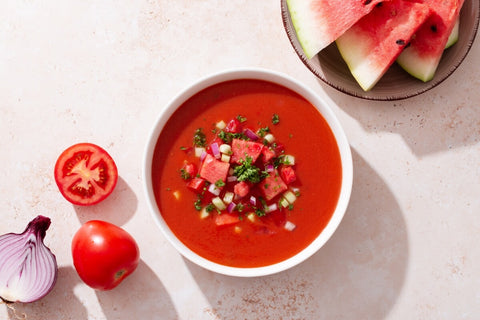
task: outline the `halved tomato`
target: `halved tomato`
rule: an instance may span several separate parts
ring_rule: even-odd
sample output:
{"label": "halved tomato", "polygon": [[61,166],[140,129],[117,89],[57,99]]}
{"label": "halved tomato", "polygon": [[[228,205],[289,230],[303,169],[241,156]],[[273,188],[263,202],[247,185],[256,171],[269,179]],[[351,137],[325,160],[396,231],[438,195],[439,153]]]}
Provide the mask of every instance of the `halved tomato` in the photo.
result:
{"label": "halved tomato", "polygon": [[113,192],[118,179],[118,173],[116,165],[111,156],[103,149],[95,144],[87,143],[80,143],[67,148],[59,157],[55,165],[54,174],[56,183],[61,193],[67,200],[76,205],[92,205],[100,202]]}

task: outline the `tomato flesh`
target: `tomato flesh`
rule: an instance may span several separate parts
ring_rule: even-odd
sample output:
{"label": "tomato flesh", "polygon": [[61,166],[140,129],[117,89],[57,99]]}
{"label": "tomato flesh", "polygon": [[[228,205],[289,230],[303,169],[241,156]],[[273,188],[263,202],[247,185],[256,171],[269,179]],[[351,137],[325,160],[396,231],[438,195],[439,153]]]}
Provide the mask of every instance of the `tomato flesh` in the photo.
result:
{"label": "tomato flesh", "polygon": [[118,179],[118,173],[117,168],[113,159],[105,150],[98,146],[90,143],[80,143],[67,148],[59,157],[55,166],[55,180],[60,191],[67,200],[76,205],[92,205],[100,202],[110,195],[114,189]]}
{"label": "tomato flesh", "polygon": [[137,268],[140,259],[139,248],[133,237],[123,229],[117,226],[107,222],[98,220],[92,220],[84,224],[75,234],[72,241],[72,253],[74,265],[77,272],[81,279],[89,286],[98,290],[111,290],[117,286]]}

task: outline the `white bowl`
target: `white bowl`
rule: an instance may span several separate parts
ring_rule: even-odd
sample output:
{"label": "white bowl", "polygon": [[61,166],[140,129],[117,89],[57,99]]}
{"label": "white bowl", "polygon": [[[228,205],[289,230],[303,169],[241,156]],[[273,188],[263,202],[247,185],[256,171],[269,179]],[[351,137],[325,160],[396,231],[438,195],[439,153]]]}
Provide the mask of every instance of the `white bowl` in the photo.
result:
{"label": "white bowl", "polygon": [[[163,108],[151,132],[145,151],[143,169],[144,186],[148,204],[154,219],[163,234],[168,240],[185,258],[202,267],[221,274],[243,277],[252,277],[273,274],[290,268],[304,261],[320,249],[334,233],[341,221],[347,208],[351,193],[353,172],[352,161],[350,147],[344,132],[338,120],[325,101],[314,92],[290,77],[279,73],[261,69],[236,69],[215,74],[199,80],[180,93]],[[281,85],[294,91],[302,96],[315,106],[328,123],[335,137],[340,152],[342,169],[342,181],[340,194],[336,208],[330,220],[325,228],[313,242],[297,254],[281,262],[266,266],[250,268],[241,268],[222,265],[208,260],[200,256],[187,247],[176,237],[162,217],[157,205],[153,189],[152,176],[152,160],[157,141],[163,128],[170,117],[182,103],[200,91],[215,84],[236,79],[255,79],[267,81]]]}

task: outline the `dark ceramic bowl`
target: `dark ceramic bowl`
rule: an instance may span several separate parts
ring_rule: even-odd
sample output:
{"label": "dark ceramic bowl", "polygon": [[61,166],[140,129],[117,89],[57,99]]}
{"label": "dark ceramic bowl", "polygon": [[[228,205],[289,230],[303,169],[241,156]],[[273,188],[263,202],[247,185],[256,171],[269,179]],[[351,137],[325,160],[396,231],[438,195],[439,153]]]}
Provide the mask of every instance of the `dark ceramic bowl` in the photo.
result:
{"label": "dark ceramic bowl", "polygon": [[456,44],[446,50],[443,55],[434,77],[430,82],[423,82],[411,76],[396,64],[392,65],[388,71],[370,91],[366,92],[360,87],[352,75],[334,43],[324,49],[317,55],[310,59],[306,57],[297,38],[287,6],[286,0],[281,0],[281,8],[284,26],[291,43],[299,57],[308,69],[325,83],[338,90],[349,95],[364,99],[385,101],[406,99],[423,93],[433,88],[449,77],[460,65],[470,50],[476,35],[479,23],[479,0],[465,0],[460,15],[459,38]]}

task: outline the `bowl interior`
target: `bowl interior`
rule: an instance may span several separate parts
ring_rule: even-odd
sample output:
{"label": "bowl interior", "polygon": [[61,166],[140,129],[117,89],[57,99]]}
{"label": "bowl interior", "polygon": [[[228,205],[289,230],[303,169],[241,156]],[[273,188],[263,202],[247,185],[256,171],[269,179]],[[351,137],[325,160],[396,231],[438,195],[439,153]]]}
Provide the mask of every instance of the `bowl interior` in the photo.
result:
{"label": "bowl interior", "polygon": [[306,57],[296,35],[287,6],[286,0],[281,0],[281,8],[284,26],[290,41],[300,59],[313,74],[332,87],[351,96],[372,100],[398,100],[416,96],[433,88],[450,76],[462,62],[469,51],[476,36],[479,20],[479,0],[465,0],[460,16],[459,38],[457,43],[445,51],[433,79],[425,83],[411,76],[395,63],[372,89],[367,92],[363,91],[351,74],[346,64],[343,60],[334,42],[310,60]]}
{"label": "bowl interior", "polygon": [[[350,148],[342,127],[329,107],[318,95],[290,77],[270,71],[258,69],[243,69],[222,72],[202,79],[175,97],[162,112],[152,130],[146,149],[144,160],[144,185],[148,203],[153,217],[163,234],[176,249],[186,258],[198,265],[215,272],[228,275],[246,277],[259,276],[276,273],[287,269],[303,261],[316,252],[333,234],[342,219],[347,207],[351,192],[353,172]],[[208,260],[198,255],[183,244],[174,234],[163,219],[156,202],[153,189],[152,174],[152,161],[157,141],[168,119],[180,105],[196,93],[208,87],[218,83],[236,79],[253,79],[269,81],[283,86],[296,92],[308,100],[318,109],[329,125],[335,137],[340,153],[342,169],[342,181],[339,199],[332,217],[326,227],[316,239],[306,248],[295,256],[276,264],[262,267],[250,268],[239,268],[221,265]]]}

